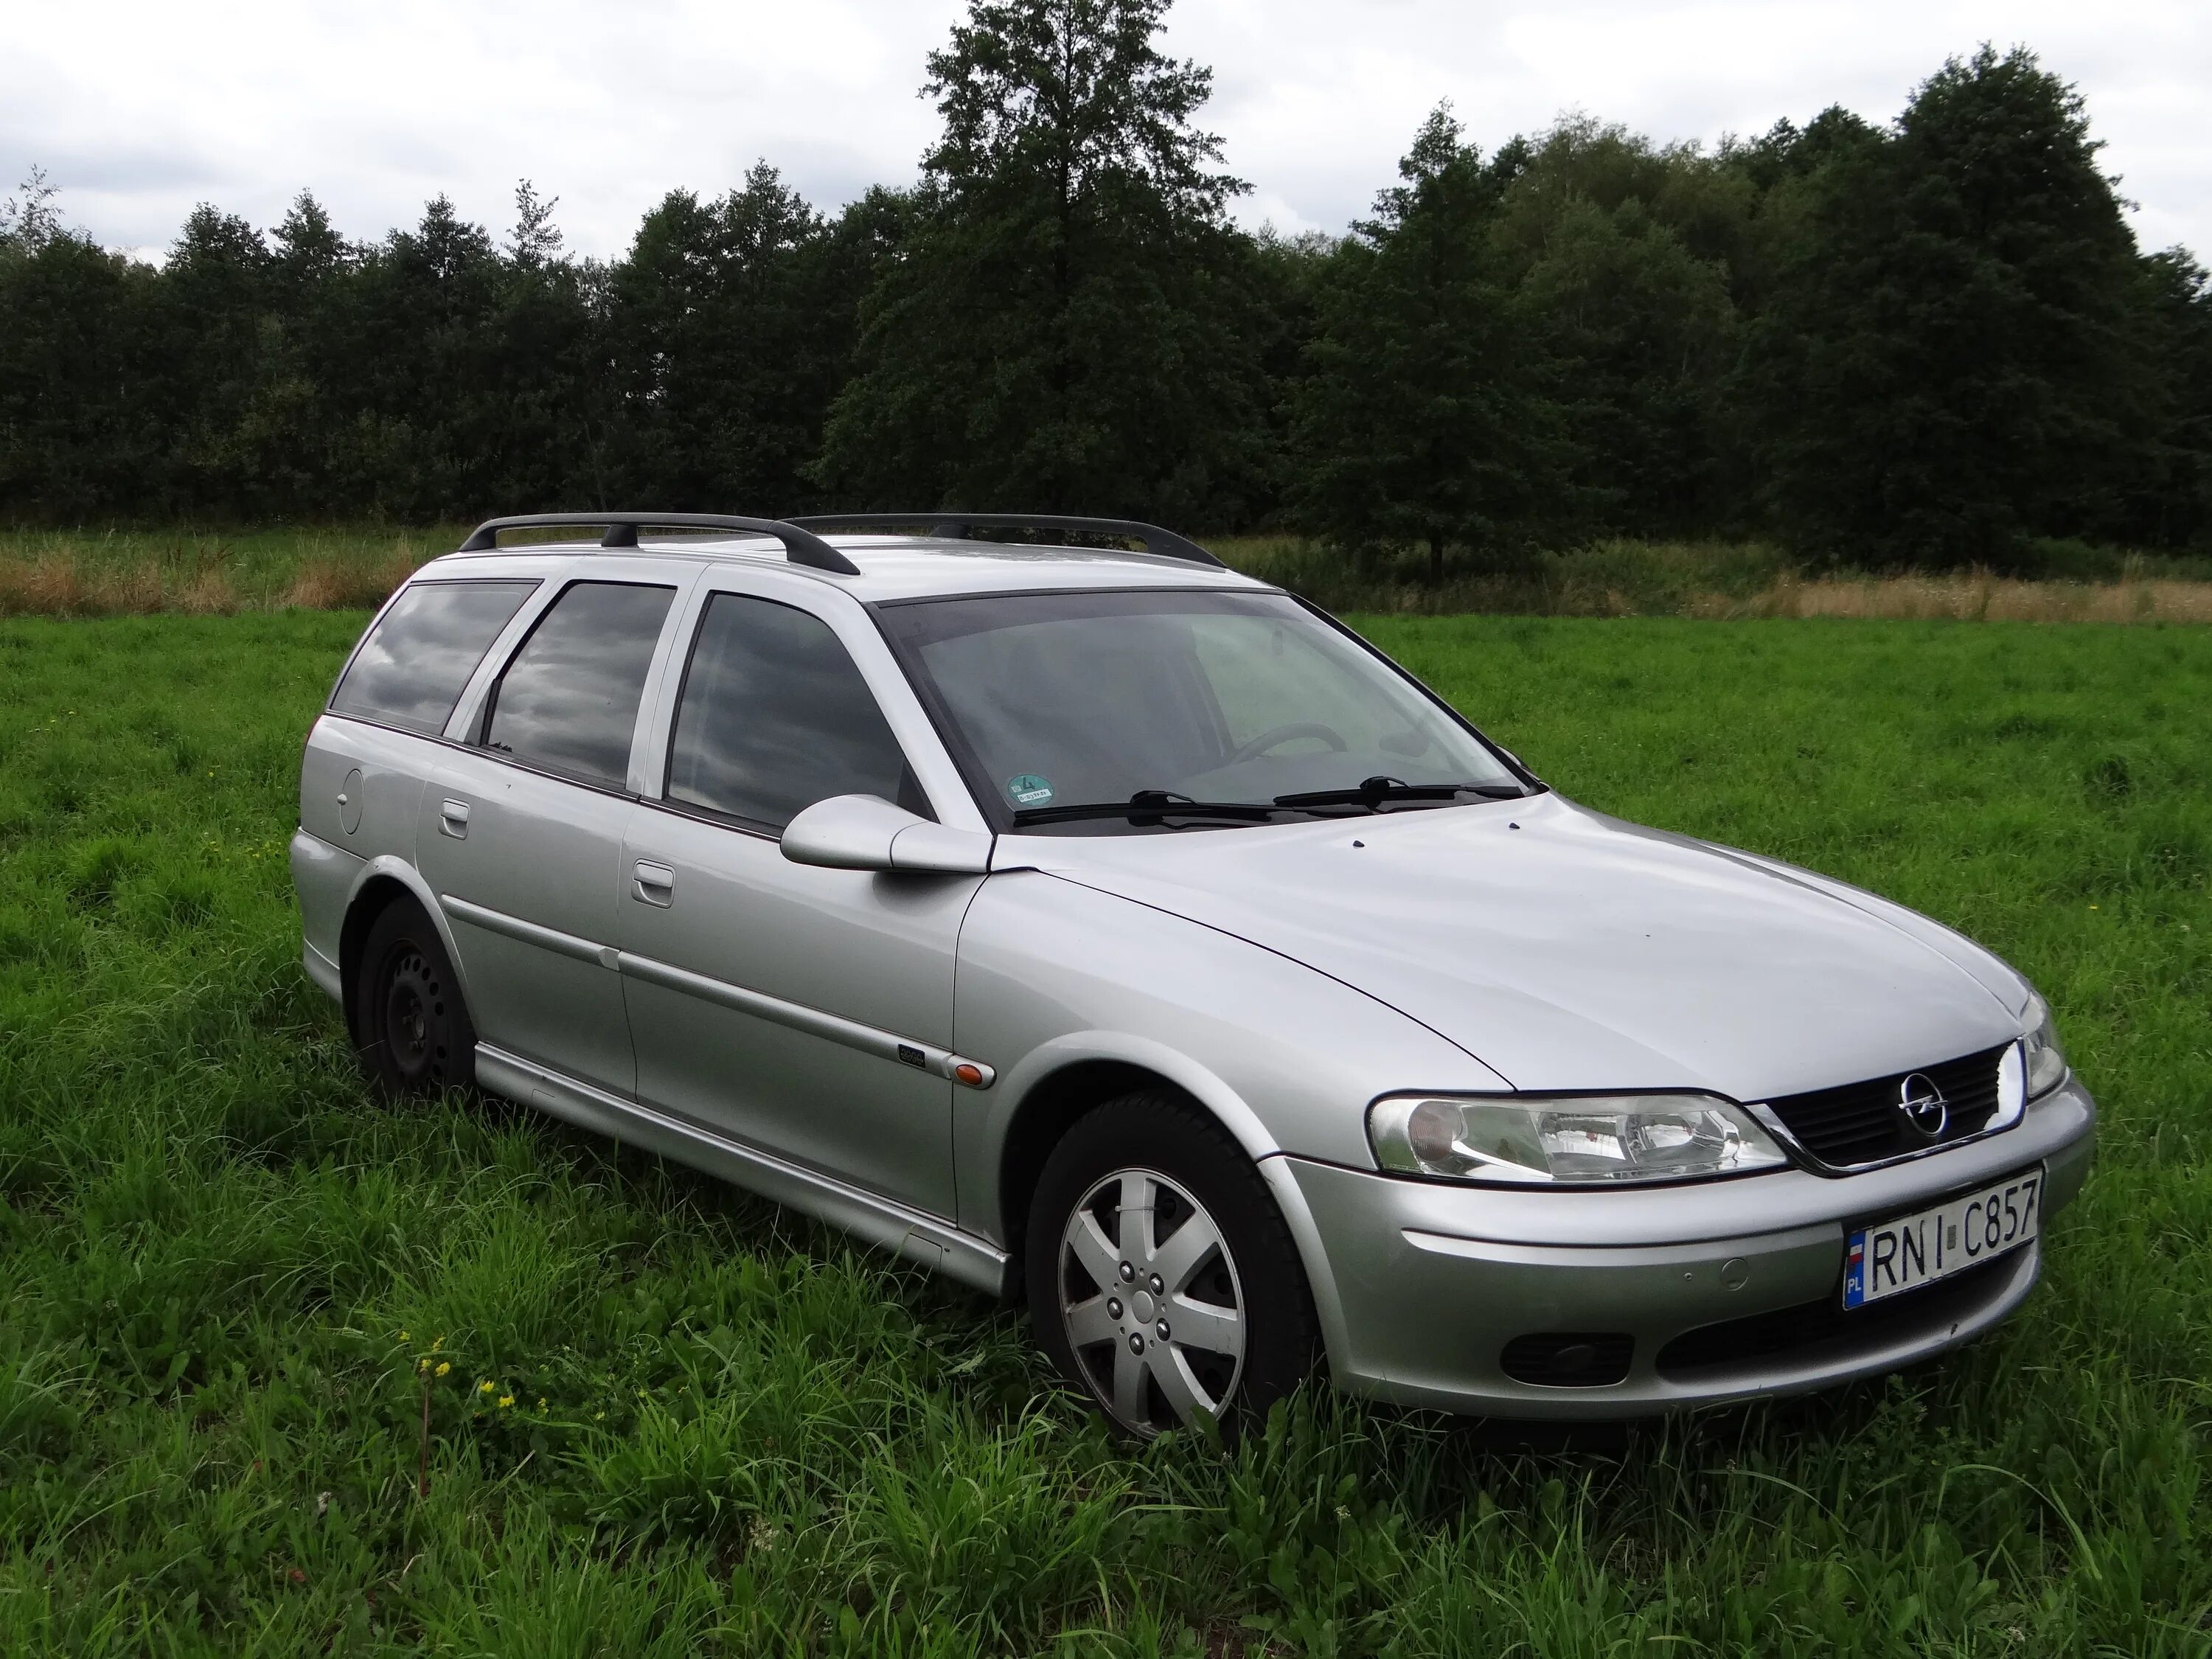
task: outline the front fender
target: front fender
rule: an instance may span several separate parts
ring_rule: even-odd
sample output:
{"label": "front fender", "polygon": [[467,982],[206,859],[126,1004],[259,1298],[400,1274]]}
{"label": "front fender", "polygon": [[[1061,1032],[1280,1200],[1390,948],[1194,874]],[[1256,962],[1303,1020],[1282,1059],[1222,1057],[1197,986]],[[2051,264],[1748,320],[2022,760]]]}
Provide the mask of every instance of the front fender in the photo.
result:
{"label": "front fender", "polygon": [[1256,1163],[1283,1153],[1371,1169],[1364,1108],[1377,1093],[1403,1090],[1499,1091],[1504,1081],[1455,1045],[1379,1000],[1278,953],[1172,914],[1039,872],[1009,872],[988,878],[965,915],[959,949],[955,1008],[956,1048],[997,1069],[992,1089],[956,1091],[955,1151],[962,1226],[998,1240],[1006,1208],[999,1174],[1011,1127],[1042,1084],[1072,1065],[1106,1060],[1140,1068],[1181,1087],[1220,1121]]}

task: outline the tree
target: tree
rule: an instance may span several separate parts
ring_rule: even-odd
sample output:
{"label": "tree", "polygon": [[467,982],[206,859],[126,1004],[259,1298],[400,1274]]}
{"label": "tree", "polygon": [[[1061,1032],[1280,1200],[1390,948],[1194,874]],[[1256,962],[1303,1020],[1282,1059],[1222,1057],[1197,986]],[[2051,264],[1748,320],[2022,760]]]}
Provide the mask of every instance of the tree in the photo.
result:
{"label": "tree", "polygon": [[0,202],[0,240],[27,252],[34,252],[60,231],[60,217],[52,202],[59,189],[51,183],[43,168],[34,165],[20,187],[20,195]]}
{"label": "tree", "polygon": [[1656,148],[1647,138],[1578,116],[1564,119],[1515,159],[1502,187],[1492,237],[1504,260],[1518,325],[1544,359],[1573,450],[1577,495],[1593,526],[1642,535],[1696,532],[1730,516],[1723,489],[1723,384],[1735,355],[1738,322],[1729,267],[1747,243],[1756,192],[1739,171],[1687,144]]}
{"label": "tree", "polygon": [[624,414],[621,465],[645,497],[683,507],[774,512],[797,510],[812,491],[805,470],[818,451],[830,403],[847,371],[856,306],[873,276],[878,236],[896,237],[896,209],[882,192],[872,193],[831,227],[764,161],[750,169],[741,187],[708,203],[685,191],[672,191],[647,216],[629,254],[612,276],[614,343]]}
{"label": "tree", "polygon": [[1557,512],[1563,489],[1559,410],[1541,389],[1541,369],[1516,321],[1491,239],[1500,186],[1444,104],[1429,115],[1399,168],[1403,183],[1378,195],[1375,219],[1358,226],[1322,300],[1322,321],[1301,392],[1294,434],[1304,483],[1297,510],[1308,526],[1358,552],[1413,543],[1427,548],[1431,581],[1441,581],[1448,548],[1466,548],[1492,564],[1509,559],[1540,519]]}
{"label": "tree", "polygon": [[1805,230],[1756,333],[1753,378],[1772,510],[1800,544],[1871,562],[2012,562],[2030,535],[2079,533],[2110,514],[2109,487],[2144,428],[2144,367],[2132,343],[2136,253],[2111,179],[2100,170],[2080,96],[2021,50],[2000,58],[1988,47],[1931,76],[1881,142],[1846,143],[1811,176]]}
{"label": "tree", "polygon": [[1261,321],[1247,308],[1247,244],[1225,221],[1225,204],[1243,185],[1217,168],[1219,141],[1193,124],[1211,88],[1211,72],[1157,50],[1168,0],[977,0],[947,47],[930,55],[925,94],[933,97],[944,126],[925,159],[909,234],[865,306],[856,374],[836,399],[818,476],[851,501],[896,507],[1030,505],[1224,520],[1261,473],[1253,440],[1261,426]]}

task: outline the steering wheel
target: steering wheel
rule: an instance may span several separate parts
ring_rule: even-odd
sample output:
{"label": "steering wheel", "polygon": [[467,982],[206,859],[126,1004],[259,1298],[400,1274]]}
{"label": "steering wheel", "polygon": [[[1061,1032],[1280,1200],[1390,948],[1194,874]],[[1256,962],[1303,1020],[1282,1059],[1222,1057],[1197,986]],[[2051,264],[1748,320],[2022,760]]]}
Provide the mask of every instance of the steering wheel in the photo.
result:
{"label": "steering wheel", "polygon": [[1234,764],[1252,759],[1283,744],[1299,738],[1316,738],[1325,742],[1331,752],[1344,752],[1349,748],[1345,739],[1331,727],[1317,722],[1306,721],[1283,725],[1261,733],[1236,750],[1227,763]]}

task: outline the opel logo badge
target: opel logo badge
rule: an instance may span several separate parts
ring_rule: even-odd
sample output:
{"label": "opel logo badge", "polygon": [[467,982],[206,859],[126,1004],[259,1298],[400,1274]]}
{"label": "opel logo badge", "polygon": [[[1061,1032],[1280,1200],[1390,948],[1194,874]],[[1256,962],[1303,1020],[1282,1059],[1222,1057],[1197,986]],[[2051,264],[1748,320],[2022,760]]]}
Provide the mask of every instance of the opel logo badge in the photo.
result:
{"label": "opel logo badge", "polygon": [[1929,1142],[1940,1139],[1948,1124],[1948,1103],[1933,1081],[1923,1074],[1915,1073],[1906,1076],[1899,1085],[1898,1108],[1907,1126],[1916,1133]]}

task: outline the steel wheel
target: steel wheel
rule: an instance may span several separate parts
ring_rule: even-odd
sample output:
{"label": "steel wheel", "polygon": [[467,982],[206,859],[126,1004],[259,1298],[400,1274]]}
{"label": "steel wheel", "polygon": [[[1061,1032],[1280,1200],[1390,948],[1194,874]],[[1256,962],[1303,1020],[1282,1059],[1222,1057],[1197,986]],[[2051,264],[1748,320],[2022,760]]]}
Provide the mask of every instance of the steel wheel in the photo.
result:
{"label": "steel wheel", "polygon": [[405,1084],[412,1086],[425,1079],[434,1055],[433,1023],[444,1014],[443,989],[419,950],[406,947],[386,972],[382,1030],[393,1066]]}
{"label": "steel wheel", "polygon": [[1112,1171],[1093,1183],[1070,1212],[1061,1234],[1058,1287],[1061,1323],[1078,1366],[1106,1410],[1125,1430],[1146,1437],[1194,1420],[1200,1411],[1220,1419],[1243,1376],[1248,1310],[1235,1261],[1218,1221],[1184,1187],[1157,1170],[1132,1167]]}
{"label": "steel wheel", "polygon": [[473,1081],[476,1037],[457,976],[428,917],[410,898],[391,902],[372,922],[349,994],[357,1053],[374,1087],[387,1098],[427,1095]]}

